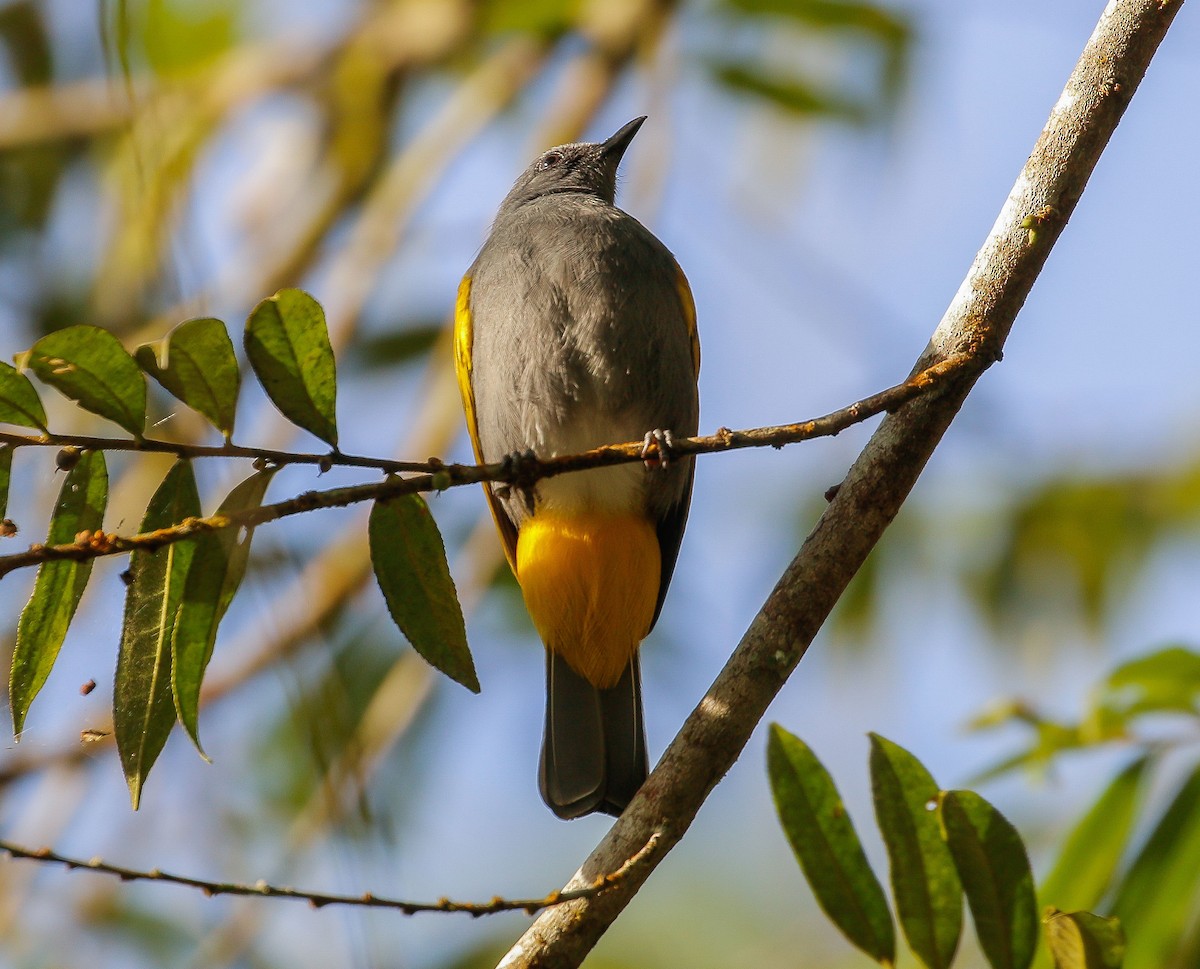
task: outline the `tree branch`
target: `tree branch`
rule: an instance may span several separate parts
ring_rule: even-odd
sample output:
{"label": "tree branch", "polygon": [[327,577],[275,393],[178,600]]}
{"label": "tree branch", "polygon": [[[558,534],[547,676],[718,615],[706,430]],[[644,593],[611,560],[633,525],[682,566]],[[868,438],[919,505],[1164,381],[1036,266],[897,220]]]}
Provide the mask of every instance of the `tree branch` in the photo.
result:
{"label": "tree branch", "polygon": [[149,881],[185,886],[200,890],[207,896],[227,895],[278,898],[306,901],[314,908],[336,905],[391,909],[409,915],[426,912],[465,913],[475,917],[511,911],[523,911],[533,914],[541,910],[568,902],[593,897],[615,888],[639,866],[646,863],[656,850],[659,838],[652,836],[643,846],[610,872],[599,875],[590,885],[568,890],[556,890],[541,898],[507,899],[497,896],[485,902],[456,901],[445,897],[433,902],[415,902],[376,896],[370,893],[350,895],[308,891],[271,885],[263,881],[252,884],[214,881],[165,872],[158,869],[142,870],[110,864],[99,858],[84,859],[61,855],[47,848],[31,849],[0,839],[0,851],[7,852],[12,858],[62,865],[71,870],[88,870],[117,877],[124,881]]}
{"label": "tree branch", "polygon": [[[240,513],[188,519],[170,527],[132,536],[120,536],[100,531],[80,534],[74,542],[55,545],[34,545],[24,552],[0,556],[0,578],[17,569],[60,559],[83,560],[140,550],[150,551],[209,532],[231,527],[251,527],[310,511],[489,481],[506,483],[517,488],[529,488],[540,479],[574,471],[645,460],[644,442],[631,442],[594,449],[580,454],[541,459],[530,456],[517,461],[478,465],[445,464],[435,459],[425,462],[376,461],[380,467],[398,465],[423,472],[414,476],[320,491],[309,491],[293,498]],[[853,425],[941,387],[957,377],[972,374],[981,365],[979,355],[955,354],[930,365],[904,382],[824,416],[799,423],[734,431],[721,427],[715,435],[674,440],[673,457],[765,446],[777,447],[823,436],[832,436]],[[168,451],[183,456],[258,456],[269,452],[235,447],[204,448],[156,440],[144,440],[138,448],[134,442],[117,439],[77,438],[59,435],[53,443],[112,441],[132,450]],[[0,433],[0,442],[25,446],[42,442],[42,438]],[[339,455],[290,455],[283,452],[270,452],[283,454],[287,463],[305,462],[314,457],[335,463]],[[358,466],[372,466],[373,458],[349,458]]]}
{"label": "tree branch", "polygon": [[739,756],[770,703],[795,668],[845,588],[898,511],[986,363],[998,359],[1011,326],[1180,4],[1179,0],[1112,0],[1105,10],[990,233],[916,367],[917,371],[964,353],[980,362],[973,371],[909,402],[885,419],[860,455],[814,529],[758,613],[724,669],[684,725],[645,784],[567,887],[582,885],[658,833],[663,841],[653,860],[611,892],[544,912],[500,962],[505,969],[577,966],[636,893],[653,868],[682,837],[707,796]]}

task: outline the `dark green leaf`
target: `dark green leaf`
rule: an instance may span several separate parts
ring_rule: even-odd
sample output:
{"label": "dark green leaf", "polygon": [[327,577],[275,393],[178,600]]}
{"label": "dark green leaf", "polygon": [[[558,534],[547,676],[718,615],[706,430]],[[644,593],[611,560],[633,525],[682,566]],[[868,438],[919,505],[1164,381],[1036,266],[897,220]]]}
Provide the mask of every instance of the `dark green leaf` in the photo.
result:
{"label": "dark green leaf", "polygon": [[1043,905],[1053,905],[1066,911],[1095,907],[1108,891],[1132,830],[1143,789],[1143,780],[1149,760],[1142,756],[1120,772],[1068,835],[1054,866],[1041,885],[1039,896]]}
{"label": "dark green leaf", "polygon": [[1182,786],[1133,860],[1116,891],[1111,913],[1118,916],[1128,933],[1127,959],[1130,966],[1158,967],[1176,964],[1173,957],[1183,942],[1187,927],[1195,912],[1200,879],[1200,770],[1196,768]]}
{"label": "dark green leaf", "polygon": [[137,437],[141,437],[144,429],[146,410],[146,384],[140,369],[115,336],[100,327],[88,325],[75,325],[54,332],[41,339],[21,357],[21,364],[33,370],[40,380],[52,386],[87,410],[113,421]]}
{"label": "dark green leaf", "polygon": [[870,111],[865,105],[849,100],[799,77],[782,75],[750,62],[731,62],[715,61],[708,65],[717,81],[737,93],[755,96],[797,115],[806,116],[831,116],[855,123],[863,123],[869,119]]}
{"label": "dark green leaf", "polygon": [[[15,734],[21,733],[30,704],[43,685],[53,666],[90,575],[92,559],[77,561],[66,559],[45,562],[39,567],[33,593],[20,617],[10,673],[10,701]],[[46,545],[73,543],[80,532],[100,530],[107,498],[108,477],[103,452],[85,450],[64,481],[51,519]]]}
{"label": "dark green leaf", "polygon": [[271,400],[287,418],[337,448],[335,363],[322,308],[309,294],[296,289],[285,289],[256,306],[247,321],[244,340],[248,358]]}
{"label": "dark green leaf", "polygon": [[[195,545],[190,541],[174,542],[152,552],[135,550],[130,557],[132,580],[126,597],[125,612],[114,687],[114,732],[134,811],[139,807],[142,786],[176,719],[172,697],[171,646],[173,629]],[[139,529],[144,533],[171,526],[200,515],[200,505],[190,461],[177,461],[151,499]]]}
{"label": "dark green leaf", "polygon": [[[6,519],[11,477],[11,464],[14,449],[9,444],[0,444],[0,520]],[[4,534],[0,531],[0,537]]]}
{"label": "dark green leaf", "polygon": [[936,810],[939,788],[930,774],[910,752],[875,734],[871,734],[870,764],[875,811],[889,856],[892,889],[901,926],[912,951],[928,969],[943,969],[950,966],[961,934],[963,893],[950,852],[943,838]]}
{"label": "dark green leaf", "polygon": [[[172,669],[174,702],[179,718],[198,750],[203,754],[198,734],[199,699],[203,676],[212,654],[219,625],[245,574],[254,529],[231,528],[203,534],[195,541],[195,551],[186,579],[172,638]],[[228,514],[259,507],[275,470],[255,473],[235,487],[220,505],[217,515]]]}
{"label": "dark green leaf", "polygon": [[949,791],[942,796],[940,809],[944,831],[969,903],[981,948],[993,969],[1026,969],[1032,960],[1037,942],[1037,908],[1032,874],[1025,849],[1019,835],[1003,815],[980,796],[970,791]]}
{"label": "dark green leaf", "polygon": [[391,500],[375,502],[370,515],[369,536],[372,562],[376,578],[393,619],[417,652],[436,668],[474,692],[479,692],[479,684],[467,643],[464,622],[453,582],[450,575],[441,536],[424,500],[416,495],[406,495]]}
{"label": "dark green leaf", "polygon": [[29,0],[19,0],[0,8],[0,42],[4,47],[4,55],[9,67],[24,86],[42,85],[51,81],[53,77],[53,51],[42,13],[38,4]]}
{"label": "dark green leaf", "polygon": [[439,338],[445,331],[444,320],[428,321],[419,321],[382,335],[366,337],[355,342],[352,348],[352,362],[355,367],[365,370],[371,370],[394,367],[423,357],[431,351]]}
{"label": "dark green leaf", "polygon": [[881,964],[890,965],[895,961],[894,928],[884,892],[869,865],[857,835],[830,775],[805,743],[774,723],[768,738],[768,770],[775,804],[784,830],[821,908],[853,944]]}
{"label": "dark green leaf", "polygon": [[174,396],[206,417],[228,440],[233,433],[240,382],[240,374],[233,346],[225,326],[221,321],[211,318],[200,318],[187,321],[177,326],[164,339],[153,344],[144,344],[137,349],[135,357],[142,369],[156,380]]}
{"label": "dark green leaf", "polygon": [[1043,920],[1046,928],[1046,936],[1056,969],[1121,969],[1126,948],[1124,935],[1119,919],[1101,917],[1085,911],[1066,912],[1050,907]]}
{"label": "dark green leaf", "polygon": [[0,362],[0,422],[46,431],[47,418],[35,388],[25,375],[6,363]]}

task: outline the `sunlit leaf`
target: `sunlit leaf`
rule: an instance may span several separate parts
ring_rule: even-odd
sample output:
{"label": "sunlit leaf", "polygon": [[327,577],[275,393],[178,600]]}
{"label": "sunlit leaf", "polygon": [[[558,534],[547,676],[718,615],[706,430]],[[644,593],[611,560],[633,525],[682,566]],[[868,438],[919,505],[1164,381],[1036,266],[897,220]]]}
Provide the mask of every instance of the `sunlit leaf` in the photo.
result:
{"label": "sunlit leaf", "polygon": [[884,892],[867,861],[861,843],[830,775],[805,742],[773,723],[769,734],[767,754],[768,769],[774,801],[785,833],[820,906],[851,942],[878,962],[887,965],[895,963],[894,928]]}
{"label": "sunlit leaf", "polygon": [[207,0],[202,4],[177,0],[146,0],[143,32],[146,56],[158,72],[170,73],[207,61],[229,49],[237,35],[237,5],[235,0]]}
{"label": "sunlit leaf", "polygon": [[[254,529],[231,528],[203,534],[196,541],[173,631],[172,646],[172,686],[175,705],[179,718],[198,750],[203,754],[198,731],[199,699],[203,676],[211,657],[219,625],[244,576]],[[259,507],[275,470],[254,474],[236,486],[218,508],[218,515],[229,514]]]}
{"label": "sunlit leaf", "polygon": [[488,33],[520,32],[555,37],[568,29],[578,19],[579,9],[578,0],[486,0],[481,5],[480,17],[482,29]]}
{"label": "sunlit leaf", "polygon": [[929,772],[912,754],[883,737],[871,733],[870,767],[876,816],[888,851],[892,889],[901,926],[912,951],[928,969],[943,969],[950,966],[961,935],[963,892],[950,852],[943,838],[936,810],[939,788]]}
{"label": "sunlit leaf", "polygon": [[25,375],[6,363],[0,362],[0,422],[47,431],[47,418],[38,394],[32,384]]}
{"label": "sunlit leaf", "polygon": [[943,794],[940,809],[945,835],[970,907],[980,946],[993,969],[1026,969],[1032,961],[1037,941],[1038,914],[1031,868],[1021,837],[1003,815],[979,795],[969,791],[950,791]]}
{"label": "sunlit leaf", "polygon": [[99,327],[82,324],[64,328],[42,338],[21,357],[21,362],[35,373],[40,380],[52,386],[87,410],[113,421],[137,437],[141,437],[145,423],[147,392],[144,378],[136,363],[113,334]]}
{"label": "sunlit leaf", "polygon": [[272,401],[287,418],[336,448],[338,439],[336,423],[336,378],[335,363],[322,308],[309,294],[296,289],[285,289],[257,305],[248,318],[244,341],[248,359]]}
{"label": "sunlit leaf", "polygon": [[1120,666],[1108,677],[1100,703],[1120,711],[1127,717],[1148,712],[1174,712],[1196,714],[1200,700],[1200,653],[1181,646],[1172,646],[1132,660]]}
{"label": "sunlit leaf", "polygon": [[[138,808],[143,784],[177,718],[172,698],[171,643],[175,620],[195,546],[188,540],[169,544],[153,552],[136,550],[130,557],[131,582],[128,589],[114,688],[114,732],[134,811]],[[200,515],[200,503],[190,461],[177,461],[151,499],[140,527],[140,533],[155,531]]]}
{"label": "sunlit leaf", "polygon": [[1089,909],[1097,904],[1109,889],[1132,830],[1143,791],[1145,773],[1150,759],[1141,756],[1118,774],[1064,840],[1054,867],[1042,882],[1039,897],[1043,904],[1069,911]]}
{"label": "sunlit leaf", "polygon": [[441,536],[424,500],[415,494],[374,503],[369,519],[369,536],[372,564],[391,616],[417,652],[433,666],[474,692],[479,692],[480,687],[467,643],[463,617],[449,569]]}
{"label": "sunlit leaf", "polygon": [[211,318],[187,320],[173,329],[163,340],[138,347],[135,357],[141,368],[177,398],[203,415],[229,440],[233,433],[240,382],[240,373],[233,345],[224,324],[219,320]]}
{"label": "sunlit leaf", "polygon": [[[15,734],[20,734],[31,702],[43,686],[54,664],[91,572],[92,559],[77,561],[65,559],[45,562],[39,567],[32,596],[20,616],[11,668],[9,695]],[[64,480],[50,523],[46,545],[73,543],[79,533],[101,530],[108,489],[108,478],[104,455],[99,451],[84,451]]]}
{"label": "sunlit leaf", "polygon": [[1173,957],[1184,943],[1187,927],[1194,915],[1200,890],[1200,781],[1200,768],[1196,768],[1185,781],[1130,864],[1116,891],[1111,908],[1112,914],[1119,917],[1127,933],[1127,960],[1130,967],[1174,965]]}
{"label": "sunlit leaf", "polygon": [[1047,940],[1056,969],[1121,969],[1126,948],[1124,935],[1119,919],[1101,917],[1086,911],[1065,912],[1051,907],[1043,918]]}

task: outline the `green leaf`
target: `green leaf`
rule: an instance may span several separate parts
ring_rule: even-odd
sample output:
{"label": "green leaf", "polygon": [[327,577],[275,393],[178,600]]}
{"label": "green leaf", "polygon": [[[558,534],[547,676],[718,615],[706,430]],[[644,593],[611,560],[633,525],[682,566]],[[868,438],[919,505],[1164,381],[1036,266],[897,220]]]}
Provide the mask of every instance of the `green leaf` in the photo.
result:
{"label": "green leaf", "polygon": [[424,500],[416,494],[374,503],[369,520],[369,541],[373,568],[391,616],[416,651],[436,668],[472,691],[479,692],[480,688],[466,638],[464,621],[448,566],[441,536]]}
{"label": "green leaf", "polygon": [[1015,828],[987,801],[972,791],[949,791],[942,795],[940,809],[943,826],[972,914],[980,946],[993,969],[1027,969],[1036,949],[1038,916],[1032,874],[1025,848]]}
{"label": "green leaf", "polygon": [[924,766],[909,752],[881,736],[870,734],[871,745],[870,764],[875,812],[889,856],[892,889],[901,926],[912,951],[928,969],[946,969],[952,962],[962,930],[963,892],[952,857],[943,837],[936,811],[939,787]]}
{"label": "green leaf", "polygon": [[[15,734],[20,734],[31,702],[43,686],[53,666],[90,575],[92,559],[77,561],[65,559],[45,562],[39,567],[32,596],[20,616],[10,675],[10,702]],[[73,543],[80,532],[101,530],[107,497],[108,479],[104,455],[99,451],[84,451],[64,480],[50,523],[46,545]]]}
{"label": "green leaf", "polygon": [[1126,948],[1124,935],[1119,919],[1101,917],[1085,911],[1066,912],[1050,907],[1043,919],[1048,944],[1054,960],[1055,969],[1121,969]]}
{"label": "green leaf", "polygon": [[1195,715],[1200,697],[1200,653],[1178,646],[1172,646],[1125,663],[1112,672],[1106,682],[1101,704],[1119,711],[1126,716],[1150,712],[1178,712]]}
{"label": "green leaf", "polygon": [[1043,905],[1052,905],[1067,911],[1094,907],[1102,899],[1109,888],[1130,836],[1143,790],[1148,757],[1140,757],[1119,773],[1065,839],[1056,863],[1041,885],[1039,897]]}
{"label": "green leaf", "polygon": [[1127,959],[1130,966],[1165,966],[1176,964],[1173,956],[1184,943],[1187,928],[1195,912],[1200,879],[1200,771],[1198,766],[1186,780],[1133,860],[1117,889],[1112,906],[1112,913],[1120,918],[1128,933]]}
{"label": "green leaf", "polygon": [[[128,590],[114,686],[114,732],[134,811],[138,809],[143,784],[177,717],[172,697],[171,644],[174,624],[195,547],[192,541],[173,542],[155,551],[134,551],[129,558],[132,580]],[[200,514],[200,505],[190,461],[176,461],[151,499],[140,527],[141,534],[168,527]]]}
{"label": "green leaf", "polygon": [[832,779],[808,745],[777,724],[772,724],[768,740],[767,761],[773,796],[783,829],[821,908],[851,942],[882,965],[892,965],[895,960],[895,932],[884,892],[868,863],[861,844]]}
{"label": "green leaf", "polygon": [[[195,543],[195,552],[186,579],[172,637],[172,692],[179,719],[199,752],[204,756],[198,733],[199,699],[203,676],[212,654],[219,625],[245,574],[254,529],[229,528],[201,534]],[[226,515],[259,507],[275,470],[254,474],[236,486],[221,504],[216,514]]]}
{"label": "green leaf", "polygon": [[0,422],[47,431],[47,418],[38,394],[29,379],[22,373],[6,363],[0,362]]}
{"label": "green leaf", "polygon": [[297,289],[285,289],[257,305],[248,318],[244,340],[248,358],[270,399],[287,418],[336,448],[338,438],[336,424],[336,378],[335,363],[322,308],[309,294]]}
{"label": "green leaf", "polygon": [[[11,467],[14,448],[8,444],[0,444],[0,520],[6,519],[11,477]],[[0,531],[0,538],[4,533]]]}
{"label": "green leaf", "polygon": [[134,356],[141,368],[177,398],[206,417],[228,440],[233,433],[240,382],[240,374],[234,348],[224,324],[219,320],[211,318],[187,320],[173,329],[163,340],[138,347]]}
{"label": "green leaf", "polygon": [[722,85],[737,93],[757,97],[798,116],[831,116],[856,124],[863,124],[869,119],[870,109],[864,104],[850,100],[799,77],[786,76],[774,70],[769,70],[751,62],[737,62],[714,60],[708,66],[715,79]]}
{"label": "green leaf", "polygon": [[144,429],[146,410],[146,384],[140,369],[115,336],[102,328],[90,325],[75,325],[54,332],[37,341],[31,349],[21,356],[21,364],[33,370],[40,380],[52,386],[87,410],[114,422],[140,439]]}

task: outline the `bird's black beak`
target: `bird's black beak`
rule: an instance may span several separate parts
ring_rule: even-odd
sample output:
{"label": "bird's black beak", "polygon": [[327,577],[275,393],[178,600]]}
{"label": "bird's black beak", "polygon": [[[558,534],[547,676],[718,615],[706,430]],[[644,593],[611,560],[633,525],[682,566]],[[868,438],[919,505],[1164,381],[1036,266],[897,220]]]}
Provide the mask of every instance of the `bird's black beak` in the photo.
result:
{"label": "bird's black beak", "polygon": [[614,162],[619,162],[635,135],[646,120],[646,116],[641,116],[629,122],[622,127],[602,144],[602,157],[614,157]]}

